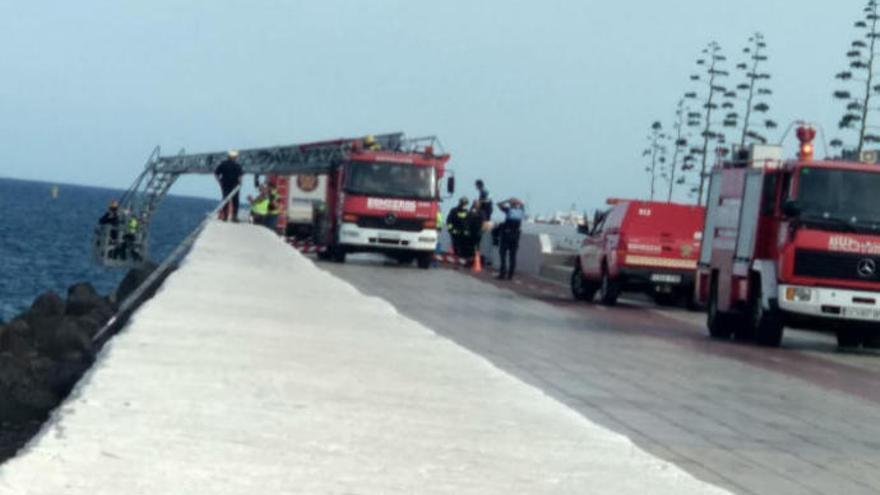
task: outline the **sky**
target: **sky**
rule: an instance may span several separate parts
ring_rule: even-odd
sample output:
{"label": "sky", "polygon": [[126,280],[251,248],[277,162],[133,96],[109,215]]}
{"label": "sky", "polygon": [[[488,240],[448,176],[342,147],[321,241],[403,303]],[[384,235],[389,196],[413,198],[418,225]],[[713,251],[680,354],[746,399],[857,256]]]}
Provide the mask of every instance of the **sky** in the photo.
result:
{"label": "sky", "polygon": [[[715,0],[627,1],[570,0],[316,1],[247,0],[33,1],[0,0],[3,40],[0,44],[0,176],[124,188],[134,180],[155,145],[168,154],[266,146],[397,131],[413,136],[436,135],[450,154],[460,194],[473,194],[473,179],[483,178],[496,201],[513,195],[525,199],[532,212],[597,208],[609,197],[647,197],[650,184],[642,154],[650,124],[657,119],[671,125],[677,100],[692,86],[689,78],[701,49],[712,39],[720,43],[733,66],[752,31],[763,31],[768,45],[772,116],[783,130],[790,121],[804,119],[821,125],[832,139],[843,108],[831,98],[835,74],[846,67],[846,54],[864,1]],[[172,193],[205,196],[218,195],[212,179],[200,177],[179,181]]]}

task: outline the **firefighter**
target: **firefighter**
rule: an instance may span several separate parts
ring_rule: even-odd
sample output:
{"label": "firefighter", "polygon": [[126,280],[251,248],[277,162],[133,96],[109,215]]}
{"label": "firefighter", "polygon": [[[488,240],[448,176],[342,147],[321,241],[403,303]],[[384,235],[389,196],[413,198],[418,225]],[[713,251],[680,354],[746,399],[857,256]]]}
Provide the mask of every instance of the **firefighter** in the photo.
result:
{"label": "firefighter", "polygon": [[[482,179],[477,179],[475,185],[479,195],[479,199],[480,211],[484,222],[491,222],[491,219],[493,211],[493,202],[489,196],[489,192],[485,187],[485,185]],[[483,230],[488,230],[491,228],[491,224],[488,226],[483,225]]]}
{"label": "firefighter", "polygon": [[269,212],[269,196],[268,196],[265,184],[259,186],[259,195],[255,198],[249,196],[248,199],[251,205],[250,210],[252,223],[256,225],[264,225],[266,221],[265,219]]}
{"label": "firefighter", "polygon": [[468,220],[469,214],[468,204],[469,202],[467,197],[462,197],[459,201],[458,205],[451,210],[447,217],[447,228],[452,239],[453,248],[456,255],[465,258],[469,257],[468,252],[469,228],[469,224]]}
{"label": "firefighter", "polygon": [[499,273],[497,278],[501,280],[512,280],[516,267],[516,260],[520,237],[521,229],[521,225],[524,218],[524,205],[518,198],[511,198],[498,204],[499,209],[505,214],[505,219],[498,229],[499,242],[500,268]]}
{"label": "firefighter", "polygon": [[469,246],[469,253],[476,253],[480,248],[484,223],[482,204],[480,200],[474,200],[468,213],[468,230],[469,236],[468,240]]}
{"label": "firefighter", "polygon": [[270,178],[267,188],[268,210],[265,219],[265,226],[274,231],[277,229],[278,219],[280,212],[279,197],[277,184],[274,178]]}
{"label": "firefighter", "polygon": [[129,213],[128,218],[120,247],[121,258],[125,259],[130,255],[132,260],[140,262],[142,258],[139,249],[137,239],[138,239],[140,226],[139,221],[136,216]]}
{"label": "firefighter", "polygon": [[[227,159],[218,165],[214,172],[214,174],[221,188],[223,198],[229,196],[236,187],[240,186],[243,173],[242,167],[237,161],[239,153],[235,150],[230,150],[227,154]],[[229,205],[225,208],[221,214],[221,219],[225,221],[230,220],[234,222],[238,221],[239,193],[237,192],[230,200]],[[231,220],[228,214],[231,210]]]}
{"label": "firefighter", "polygon": [[118,209],[119,205],[118,201],[114,199],[110,203],[107,210],[98,221],[101,228],[106,234],[105,238],[106,242],[107,253],[110,258],[116,258],[118,255],[117,247],[119,236],[119,227],[120,221]]}
{"label": "firefighter", "polygon": [[381,145],[378,143],[373,135],[367,135],[363,141],[364,145],[364,149],[371,151],[377,151],[381,149]]}

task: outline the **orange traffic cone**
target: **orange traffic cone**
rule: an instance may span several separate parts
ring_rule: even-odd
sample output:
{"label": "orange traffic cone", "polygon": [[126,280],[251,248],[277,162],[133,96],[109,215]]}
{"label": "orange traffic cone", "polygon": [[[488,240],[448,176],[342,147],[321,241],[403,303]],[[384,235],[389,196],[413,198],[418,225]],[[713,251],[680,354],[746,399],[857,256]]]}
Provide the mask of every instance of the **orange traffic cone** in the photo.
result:
{"label": "orange traffic cone", "polygon": [[482,273],[481,258],[479,250],[476,250],[474,255],[472,267],[472,272],[475,273]]}

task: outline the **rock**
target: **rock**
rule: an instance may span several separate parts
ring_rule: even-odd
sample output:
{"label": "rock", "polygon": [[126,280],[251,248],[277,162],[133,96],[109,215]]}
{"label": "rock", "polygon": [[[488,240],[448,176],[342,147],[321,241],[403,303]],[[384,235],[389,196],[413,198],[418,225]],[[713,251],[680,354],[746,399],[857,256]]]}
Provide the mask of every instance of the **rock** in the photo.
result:
{"label": "rock", "polygon": [[39,352],[46,352],[51,347],[55,339],[57,330],[61,325],[65,318],[63,315],[54,315],[46,316],[28,311],[23,317],[29,328],[32,342]]}
{"label": "rock", "polygon": [[51,392],[59,397],[66,397],[82,376],[92,364],[93,360],[90,356],[84,354],[82,355],[69,355],[62,359],[56,362],[49,377],[48,385]]}
{"label": "rock", "polygon": [[46,385],[37,383],[30,371],[27,361],[21,360],[9,354],[0,354],[0,422],[24,422],[44,418],[50,410],[58,404],[59,400],[57,395]]}
{"label": "rock", "polygon": [[71,355],[78,356],[92,354],[91,337],[87,331],[81,328],[76,319],[71,317],[66,317],[61,323],[57,329],[53,338],[50,344],[46,349],[48,355],[55,359],[62,359]]}
{"label": "rock", "polygon": [[116,290],[116,295],[115,300],[119,305],[140,286],[159,265],[152,262],[148,262],[141,267],[131,269],[122,280]]}
{"label": "rock", "polygon": [[62,316],[65,312],[65,302],[59,295],[51,291],[42,294],[37,297],[32,304],[29,313],[41,316]]}
{"label": "rock", "polygon": [[78,316],[89,313],[98,307],[105,306],[108,304],[106,300],[100,296],[91,284],[87,283],[82,283],[71,286],[68,290],[68,294],[66,306],[66,315]]}
{"label": "rock", "polygon": [[36,354],[33,334],[30,329],[27,323],[24,319],[19,318],[12,321],[0,329],[0,353],[8,353],[20,358],[26,359]]}

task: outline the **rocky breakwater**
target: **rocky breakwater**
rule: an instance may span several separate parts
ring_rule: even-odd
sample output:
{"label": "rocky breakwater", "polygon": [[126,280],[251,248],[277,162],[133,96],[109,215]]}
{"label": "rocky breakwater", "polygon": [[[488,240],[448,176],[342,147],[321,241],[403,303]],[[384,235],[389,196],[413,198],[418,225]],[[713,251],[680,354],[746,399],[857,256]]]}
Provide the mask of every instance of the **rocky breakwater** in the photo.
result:
{"label": "rocky breakwater", "polygon": [[[124,301],[148,276],[154,267],[130,270],[113,295],[101,296],[90,283],[75,284],[69,288],[65,298],[53,292],[46,292],[36,298],[30,308],[7,323],[0,323],[0,463],[10,457],[35,434],[54,408],[65,398],[92,364],[102,342],[95,342],[95,336],[116,314],[119,302]],[[118,318],[120,326],[126,316]]]}

